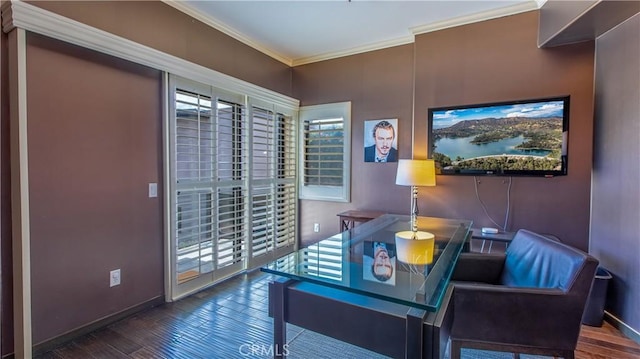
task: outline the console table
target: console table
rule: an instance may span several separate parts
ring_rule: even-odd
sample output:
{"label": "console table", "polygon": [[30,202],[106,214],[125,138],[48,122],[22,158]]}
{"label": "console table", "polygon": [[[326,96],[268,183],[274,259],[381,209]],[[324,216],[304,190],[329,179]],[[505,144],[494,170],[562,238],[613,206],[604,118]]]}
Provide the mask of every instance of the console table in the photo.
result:
{"label": "console table", "polygon": [[472,238],[474,239],[483,240],[480,252],[483,253],[486,241],[490,241],[488,251],[489,254],[492,248],[493,242],[503,242],[507,247],[513,239],[515,232],[507,232],[501,231],[497,233],[493,234],[487,233],[483,233],[480,228],[472,228]]}
{"label": "console table", "polygon": [[356,222],[367,222],[385,214],[386,213],[378,211],[356,210],[350,210],[337,214],[340,219],[340,231],[343,232],[350,229],[354,228]]}
{"label": "console table", "polygon": [[[288,351],[286,336],[286,323],[293,324],[391,357],[443,359],[453,318],[449,309],[452,292],[449,279],[464,245],[470,238],[471,221],[418,217],[418,229],[435,234],[433,261],[424,265],[411,265],[398,261],[394,233],[410,229],[410,217],[387,214],[280,258],[260,269],[281,277],[269,284],[269,313],[274,319],[274,358],[282,358]],[[372,264],[367,259],[381,243],[388,252],[394,269],[392,279],[379,279],[371,276]]]}

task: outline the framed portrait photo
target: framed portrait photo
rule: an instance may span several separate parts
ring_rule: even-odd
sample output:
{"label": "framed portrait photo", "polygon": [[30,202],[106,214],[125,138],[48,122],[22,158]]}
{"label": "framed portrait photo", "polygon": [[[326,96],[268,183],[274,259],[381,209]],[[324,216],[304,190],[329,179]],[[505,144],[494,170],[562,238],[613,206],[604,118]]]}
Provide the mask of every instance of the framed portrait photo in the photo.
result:
{"label": "framed portrait photo", "polygon": [[364,124],[364,162],[376,162],[380,163],[389,162],[398,162],[397,139],[397,119],[382,119],[380,120],[367,120]]}

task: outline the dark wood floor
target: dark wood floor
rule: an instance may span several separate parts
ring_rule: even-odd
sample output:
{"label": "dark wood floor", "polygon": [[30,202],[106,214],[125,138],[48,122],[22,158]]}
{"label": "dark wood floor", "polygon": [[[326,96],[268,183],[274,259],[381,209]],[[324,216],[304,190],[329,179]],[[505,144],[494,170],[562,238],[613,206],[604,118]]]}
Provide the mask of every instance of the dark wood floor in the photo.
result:
{"label": "dark wood floor", "polygon": [[[267,315],[268,295],[268,282],[274,278],[270,275],[255,271],[231,279],[187,298],[144,311],[65,344],[51,351],[40,354],[35,358],[185,358],[219,358],[268,357],[262,349],[267,349],[272,340],[272,321]],[[583,326],[576,354],[577,359],[613,358],[617,359],[640,358],[640,345],[624,337],[614,328],[607,323],[601,328]],[[357,348],[350,349],[348,345],[341,352],[327,353],[329,358],[348,358],[373,357],[377,355]],[[303,337],[301,329],[288,325],[287,338]],[[294,353],[292,348],[291,357],[305,357]],[[254,355],[247,355],[252,345]],[[328,350],[335,347],[328,343]]]}

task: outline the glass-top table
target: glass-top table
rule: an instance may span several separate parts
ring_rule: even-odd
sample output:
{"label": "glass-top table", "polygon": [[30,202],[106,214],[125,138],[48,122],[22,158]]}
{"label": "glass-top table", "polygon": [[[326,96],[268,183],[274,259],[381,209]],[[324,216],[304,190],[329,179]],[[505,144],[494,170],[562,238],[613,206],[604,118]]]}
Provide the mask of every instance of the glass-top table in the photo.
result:
{"label": "glass-top table", "polygon": [[422,309],[431,312],[438,311],[458,257],[469,235],[472,221],[425,217],[418,217],[417,223],[419,231],[431,232],[434,236],[431,252],[426,253],[421,264],[411,264],[403,262],[398,258],[404,258],[402,247],[396,244],[396,233],[410,230],[410,216],[387,214],[285,256],[262,267],[262,271],[304,282],[314,283]]}

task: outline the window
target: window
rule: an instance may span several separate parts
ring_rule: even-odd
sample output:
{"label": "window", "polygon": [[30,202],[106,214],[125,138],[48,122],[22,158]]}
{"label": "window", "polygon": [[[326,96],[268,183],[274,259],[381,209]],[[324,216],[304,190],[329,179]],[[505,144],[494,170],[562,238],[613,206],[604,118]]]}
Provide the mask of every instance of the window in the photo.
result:
{"label": "window", "polygon": [[310,106],[300,108],[300,122],[301,138],[300,145],[301,151],[299,180],[300,184],[300,198],[307,199],[346,202],[350,202],[350,137],[350,121],[351,106],[350,102],[338,103]]}
{"label": "window", "polygon": [[169,158],[171,209],[170,225],[174,290],[172,294],[174,298],[245,269],[256,267],[292,251],[295,246],[297,193],[296,188],[296,157],[297,131],[295,109],[289,108],[171,76],[170,81],[171,98],[169,132]]}

